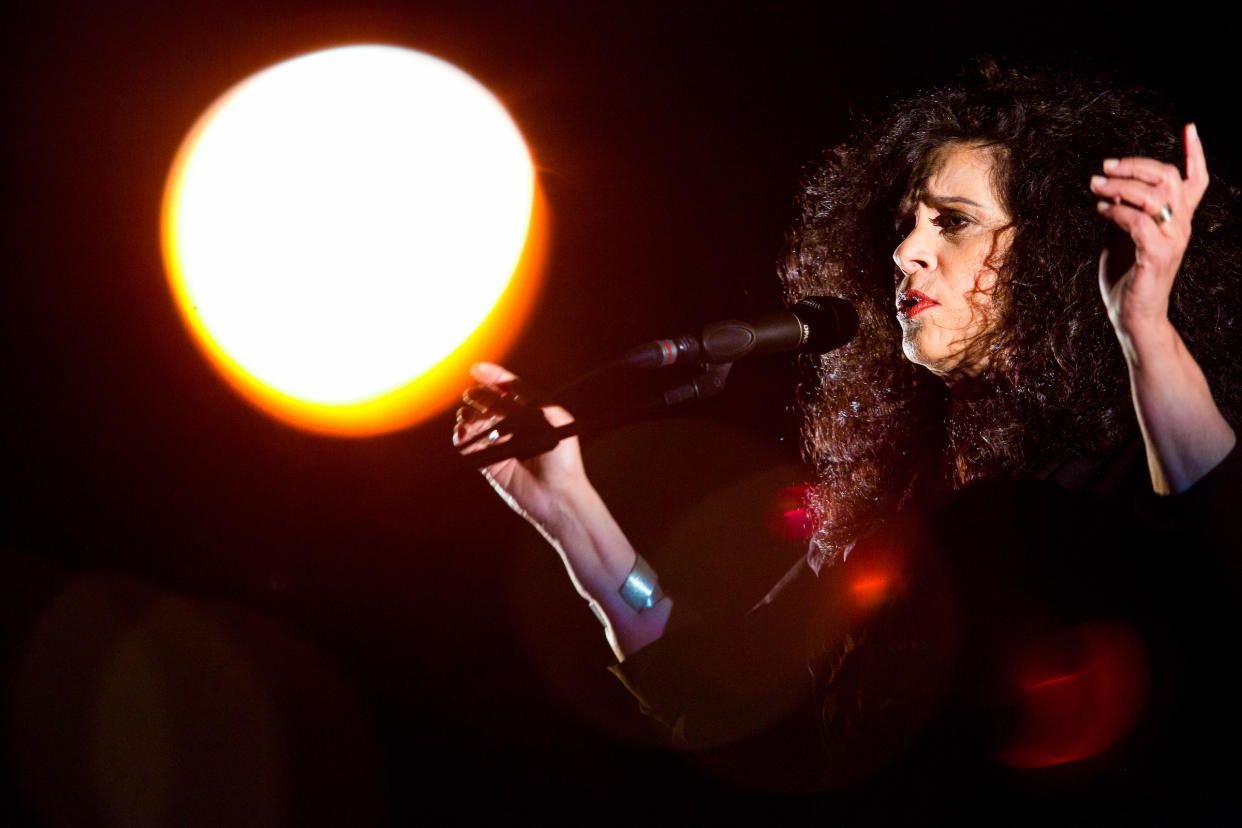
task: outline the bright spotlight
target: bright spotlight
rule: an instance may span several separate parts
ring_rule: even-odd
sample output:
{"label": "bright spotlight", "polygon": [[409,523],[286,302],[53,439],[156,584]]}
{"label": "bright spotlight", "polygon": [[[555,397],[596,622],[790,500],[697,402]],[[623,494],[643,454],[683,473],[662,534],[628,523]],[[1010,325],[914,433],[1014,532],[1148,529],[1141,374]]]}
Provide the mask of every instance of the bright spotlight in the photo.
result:
{"label": "bright spotlight", "polygon": [[170,174],[163,203],[162,238],[168,275],[181,314],[204,352],[234,387],[267,412],[297,426],[337,434],[368,434],[391,430],[427,417],[456,395],[470,361],[500,352],[520,326],[531,299],[541,246],[541,211],[530,154],[513,120],[492,93],[458,68],[426,54],[392,46],[364,45],[314,52],[268,68],[232,88],[205,113],[184,141]]}

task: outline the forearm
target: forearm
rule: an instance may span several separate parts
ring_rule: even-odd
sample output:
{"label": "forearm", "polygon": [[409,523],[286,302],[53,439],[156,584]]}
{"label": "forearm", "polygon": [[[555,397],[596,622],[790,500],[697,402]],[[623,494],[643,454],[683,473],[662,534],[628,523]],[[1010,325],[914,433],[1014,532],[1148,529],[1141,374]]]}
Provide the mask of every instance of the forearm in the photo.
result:
{"label": "forearm", "polygon": [[1157,494],[1176,494],[1185,491],[1219,463],[1235,445],[1236,436],[1216,405],[1204,375],[1174,327],[1166,321],[1160,324],[1147,326],[1139,333],[1120,336],[1129,370],[1133,402],[1143,434],[1153,487]]}
{"label": "forearm", "polygon": [[636,552],[594,488],[584,481],[557,499],[555,513],[540,525],[540,530],[561,556],[575,588],[594,608],[604,624],[607,638],[619,660],[661,637],[672,607],[672,598],[666,597],[641,612],[634,609],[621,596],[620,591],[637,559]]}
{"label": "forearm", "polygon": [[[517,513],[537,528],[559,553],[578,592],[586,598],[603,623],[610,644],[620,659],[662,636],[671,609],[672,599],[665,598],[639,611],[629,605],[618,591],[626,582],[638,556],[586,476],[576,437],[561,440],[553,450],[520,462],[512,458],[497,462],[483,469],[484,476],[504,501]],[[454,444],[470,454],[478,437],[518,409],[529,404],[514,373],[492,363],[478,363],[471,368],[471,376],[477,384],[465,390],[453,434]],[[551,427],[572,423],[572,416],[561,407],[547,405],[540,410]]]}

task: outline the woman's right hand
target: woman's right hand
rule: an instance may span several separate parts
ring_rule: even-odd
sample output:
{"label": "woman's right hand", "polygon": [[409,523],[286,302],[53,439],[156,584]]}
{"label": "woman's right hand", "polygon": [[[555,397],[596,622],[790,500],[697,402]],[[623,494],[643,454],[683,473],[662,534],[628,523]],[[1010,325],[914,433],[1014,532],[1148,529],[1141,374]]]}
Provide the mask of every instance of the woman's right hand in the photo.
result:
{"label": "woman's right hand", "polygon": [[[514,510],[546,533],[563,509],[563,502],[589,487],[577,437],[567,437],[550,451],[527,460],[505,459],[482,469],[483,475]],[[521,393],[521,383],[515,375],[501,366],[489,363],[477,363],[469,370],[474,383],[462,395],[463,404],[458,410],[452,442],[466,454],[503,442],[504,438],[494,443],[481,440],[468,445],[475,437],[490,430],[519,407],[528,404]],[[571,423],[574,418],[560,406],[545,406],[541,410],[549,425],[558,427]]]}
{"label": "woman's right hand", "polygon": [[[667,595],[644,611],[636,610],[619,593],[637,559],[636,552],[587,478],[577,437],[568,437],[544,454],[522,461],[511,458],[487,466],[481,471],[494,488],[515,511],[534,525],[558,552],[577,591],[587,600],[605,626],[605,633],[619,660],[661,636],[673,603]],[[476,384],[466,390],[452,439],[465,455],[505,440],[472,440],[494,428],[506,416],[527,404],[515,375],[497,365],[482,362],[473,366],[470,373]],[[561,407],[549,406],[540,409],[551,426],[558,427],[572,422],[572,416]]]}

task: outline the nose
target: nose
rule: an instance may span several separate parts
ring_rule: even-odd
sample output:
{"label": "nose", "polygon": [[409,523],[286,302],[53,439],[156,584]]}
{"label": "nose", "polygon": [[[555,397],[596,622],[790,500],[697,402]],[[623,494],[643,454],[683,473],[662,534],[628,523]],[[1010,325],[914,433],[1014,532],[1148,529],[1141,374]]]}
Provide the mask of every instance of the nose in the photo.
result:
{"label": "nose", "polygon": [[921,270],[934,270],[937,264],[933,246],[930,241],[930,236],[922,226],[916,226],[897,247],[893,254],[893,259],[898,268],[905,274],[910,275]]}

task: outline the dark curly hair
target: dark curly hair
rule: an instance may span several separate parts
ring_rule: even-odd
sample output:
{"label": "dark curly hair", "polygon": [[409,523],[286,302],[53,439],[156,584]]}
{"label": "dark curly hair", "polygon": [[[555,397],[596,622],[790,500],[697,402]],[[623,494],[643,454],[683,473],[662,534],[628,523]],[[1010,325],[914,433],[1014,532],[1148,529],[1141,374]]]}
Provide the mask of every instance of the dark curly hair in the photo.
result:
{"label": "dark curly hair", "polygon": [[[811,556],[817,567],[878,527],[915,491],[953,489],[980,479],[1011,479],[1032,474],[1042,465],[1071,454],[1102,459],[1138,434],[1123,356],[1101,300],[1097,276],[1099,254],[1115,231],[1098,214],[1087,182],[1106,157],[1145,156],[1171,163],[1185,162],[1179,129],[1161,113],[1155,96],[1057,71],[1003,69],[985,58],[976,73],[954,85],[933,89],[897,105],[887,119],[862,122],[855,142],[832,149],[804,182],[796,223],[781,270],[787,302],[809,295],[840,295],[856,303],[861,333],[845,348],[815,358],[798,398],[804,411],[803,450],[818,472],[811,505],[820,525]],[[995,331],[982,343],[988,367],[967,390],[950,391],[944,382],[902,357],[901,332],[894,314],[894,218],[903,195],[933,166],[940,147],[960,142],[989,148],[996,160],[992,185],[1014,223],[1012,246],[999,267]],[[1226,420],[1236,424],[1242,408],[1242,373],[1231,356],[1242,335],[1236,304],[1242,265],[1233,208],[1238,192],[1214,178],[1194,217],[1194,233],[1170,298],[1170,319],[1203,369]]]}

